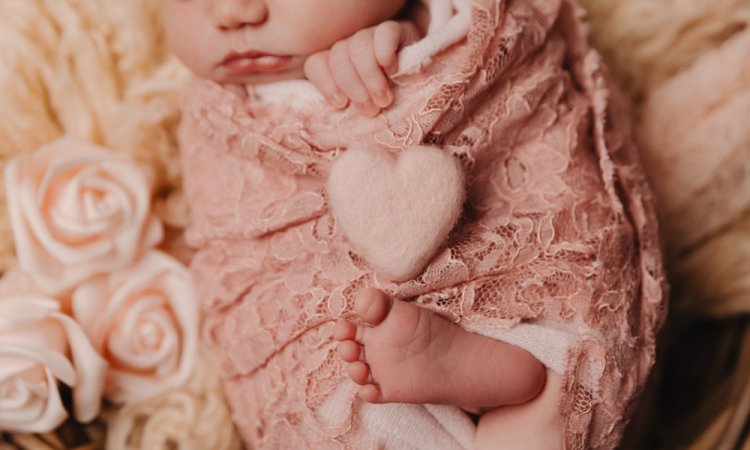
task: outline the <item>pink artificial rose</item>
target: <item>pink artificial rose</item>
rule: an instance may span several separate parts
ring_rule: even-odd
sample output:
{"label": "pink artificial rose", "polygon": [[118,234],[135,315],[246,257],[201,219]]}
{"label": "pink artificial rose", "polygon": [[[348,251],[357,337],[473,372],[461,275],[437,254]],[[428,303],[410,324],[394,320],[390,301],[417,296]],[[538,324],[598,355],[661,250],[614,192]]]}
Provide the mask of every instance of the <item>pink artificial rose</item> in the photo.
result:
{"label": "pink artificial rose", "polygon": [[118,269],[131,263],[145,249],[160,243],[163,233],[161,223],[150,212],[151,181],[144,168],[125,155],[115,153],[94,145],[71,138],[63,138],[42,146],[34,152],[20,155],[9,161],[5,169],[5,183],[10,218],[20,267],[33,277],[39,288],[50,294],[60,294],[94,275]]}
{"label": "pink artificial rose", "polygon": [[130,268],[110,274],[99,276],[74,289],[72,300],[73,314],[100,353],[110,363],[105,384],[105,397],[117,404],[150,397],[181,385],[190,374],[196,357],[198,337],[198,303],[190,273],[177,261],[161,252],[151,251]]}
{"label": "pink artificial rose", "polygon": [[23,432],[48,432],[60,425],[68,415],[62,403],[58,389],[58,381],[73,388],[74,417],[81,422],[93,420],[97,415],[100,408],[106,363],[97,353],[79,326],[69,317],[61,313],[58,301],[39,295],[22,295],[0,298],[0,431]]}

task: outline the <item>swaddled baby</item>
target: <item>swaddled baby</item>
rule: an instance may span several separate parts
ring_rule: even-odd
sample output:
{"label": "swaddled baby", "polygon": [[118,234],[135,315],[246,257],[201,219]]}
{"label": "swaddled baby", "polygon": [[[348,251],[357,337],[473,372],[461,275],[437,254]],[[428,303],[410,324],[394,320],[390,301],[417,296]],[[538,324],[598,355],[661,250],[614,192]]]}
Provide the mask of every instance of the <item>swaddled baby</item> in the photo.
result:
{"label": "swaddled baby", "polygon": [[[625,410],[641,387],[653,360],[654,334],[660,323],[663,280],[652,206],[631,141],[626,116],[580,30],[575,6],[565,1],[432,0],[427,11],[401,0],[165,0],[166,29],[177,55],[202,78],[187,91],[181,136],[186,188],[193,215],[187,238],[199,250],[192,265],[207,311],[205,334],[218,350],[236,423],[249,446],[264,448],[507,448],[614,447],[625,423]],[[485,412],[475,424],[461,408]]]}

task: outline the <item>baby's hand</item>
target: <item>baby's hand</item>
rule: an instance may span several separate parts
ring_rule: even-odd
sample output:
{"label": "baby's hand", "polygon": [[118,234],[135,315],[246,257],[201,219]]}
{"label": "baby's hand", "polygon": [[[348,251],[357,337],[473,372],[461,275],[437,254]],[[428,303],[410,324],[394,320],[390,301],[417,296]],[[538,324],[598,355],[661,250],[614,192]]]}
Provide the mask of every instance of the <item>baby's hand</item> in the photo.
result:
{"label": "baby's hand", "polygon": [[396,69],[397,62],[396,53],[401,47],[417,40],[420,35],[415,25],[409,22],[388,21],[376,26],[361,30],[353,35],[334,44],[330,49],[311,55],[305,63],[304,69],[307,77],[321,92],[335,108],[345,108],[350,100],[363,115],[373,117],[393,102],[393,95],[386,75],[393,73]]}

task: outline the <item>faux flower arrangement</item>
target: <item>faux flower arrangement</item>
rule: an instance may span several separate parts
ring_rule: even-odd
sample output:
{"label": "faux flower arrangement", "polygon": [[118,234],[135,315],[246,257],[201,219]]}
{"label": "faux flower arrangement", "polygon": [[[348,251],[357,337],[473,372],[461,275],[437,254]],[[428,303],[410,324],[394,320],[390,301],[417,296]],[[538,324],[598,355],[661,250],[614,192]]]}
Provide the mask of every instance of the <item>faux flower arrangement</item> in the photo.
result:
{"label": "faux flower arrangement", "polygon": [[[152,182],[148,169],[127,156],[71,138],[63,138],[6,162],[5,183],[9,211],[19,264],[0,280],[0,432],[44,433],[57,428],[70,414],[81,423],[91,421],[99,415],[103,398],[135,414],[144,409],[159,417],[158,407],[148,406],[148,400],[161,397],[171,412],[163,417],[171,416],[186,404],[185,396],[168,397],[175,389],[201,378],[191,392],[200,391],[210,384],[220,394],[218,383],[206,371],[196,360],[203,357],[198,340],[199,316],[198,302],[188,270],[177,260],[155,248],[164,237],[163,227],[151,209]],[[215,417],[231,424],[221,395],[210,395],[207,401]],[[110,427],[129,437],[134,417],[127,417]],[[60,396],[60,384],[68,385],[73,395],[69,411]],[[231,430],[219,448],[234,448]],[[221,434],[222,430],[208,426],[209,434]],[[183,420],[182,428],[190,429],[189,420]],[[190,414],[200,416],[192,406]]]}

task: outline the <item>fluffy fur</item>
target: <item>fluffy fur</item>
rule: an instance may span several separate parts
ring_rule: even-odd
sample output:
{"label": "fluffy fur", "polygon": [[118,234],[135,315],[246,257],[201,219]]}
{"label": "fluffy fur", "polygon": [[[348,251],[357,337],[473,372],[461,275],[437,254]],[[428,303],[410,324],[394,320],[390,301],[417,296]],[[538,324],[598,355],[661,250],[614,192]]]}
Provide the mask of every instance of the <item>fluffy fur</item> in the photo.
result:
{"label": "fluffy fur", "polygon": [[665,225],[674,251],[680,253],[724,227],[750,206],[750,133],[746,125],[750,110],[750,30],[739,34],[722,46],[698,60],[692,67],[654,89],[643,106],[641,130],[644,157],[661,204],[661,211],[666,220]]}
{"label": "fluffy fur", "polygon": [[706,54],[691,67],[651,92],[643,106],[641,133],[644,155],[661,203],[661,209],[674,264],[673,272],[683,294],[674,300],[678,308],[688,308],[692,313],[722,316],[750,312],[750,168],[750,131],[746,125],[750,113],[750,29],[738,34],[714,51]]}
{"label": "fluffy fur", "polygon": [[385,149],[369,148],[351,148],[336,160],[332,167],[327,187],[333,212],[352,246],[366,259],[372,268],[389,279],[400,281],[409,279],[421,272],[446,239],[460,215],[465,196],[463,171],[457,160],[446,152],[434,147],[415,147],[405,152],[397,159]]}
{"label": "fluffy fur", "polygon": [[589,15],[594,40],[607,59],[614,73],[636,100],[642,99],[654,87],[687,67],[701,55],[712,50],[738,31],[750,23],[750,3],[746,0],[581,0]]}
{"label": "fluffy fur", "polygon": [[[159,0],[53,0],[5,0],[0,3],[0,82],[0,166],[13,155],[33,150],[45,143],[67,134],[119,151],[128,152],[155,168],[158,197],[158,209],[163,219],[172,225],[185,226],[187,214],[180,193],[181,174],[174,132],[179,119],[178,94],[189,74],[168,52],[160,24]],[[15,259],[5,203],[5,193],[0,191],[0,271],[12,266]]]}

